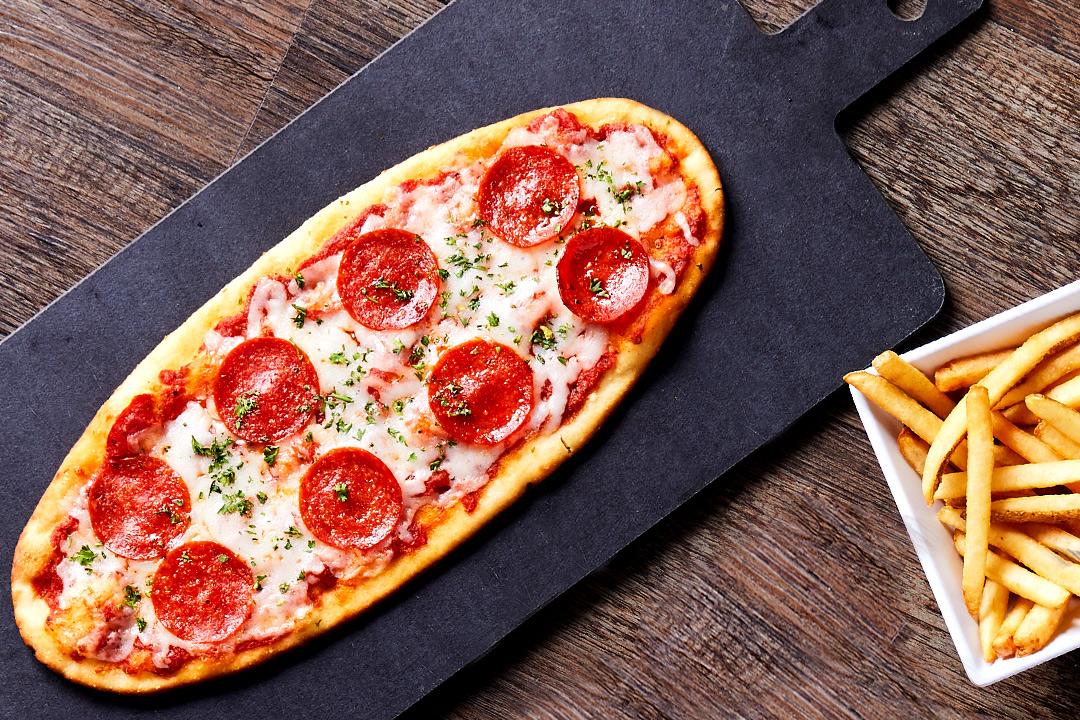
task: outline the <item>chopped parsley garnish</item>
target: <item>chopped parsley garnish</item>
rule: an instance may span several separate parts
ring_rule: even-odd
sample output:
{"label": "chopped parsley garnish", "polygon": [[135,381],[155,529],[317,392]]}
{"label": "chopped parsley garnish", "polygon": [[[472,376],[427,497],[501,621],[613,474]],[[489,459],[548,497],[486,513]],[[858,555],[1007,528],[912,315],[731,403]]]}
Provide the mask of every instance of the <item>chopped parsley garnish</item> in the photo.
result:
{"label": "chopped parsley garnish", "polygon": [[228,555],[224,554],[220,554],[216,556],[216,561],[222,564],[227,563],[229,559]]}
{"label": "chopped parsley garnish", "polygon": [[92,564],[97,557],[96,553],[87,545],[83,545],[80,550],[70,557],[70,559],[85,568],[88,574],[91,573],[91,568]]}
{"label": "chopped parsley garnish", "polygon": [[532,345],[537,345],[544,349],[554,349],[556,345],[556,340],[554,331],[546,324],[542,324],[536,328],[531,337],[530,341]]}
{"label": "chopped parsley garnish", "polygon": [[407,447],[408,444],[403,434],[399,431],[393,428],[387,427],[387,433],[396,440]]}
{"label": "chopped parsley garnish", "polygon": [[294,279],[299,289],[305,289],[305,279],[301,272],[297,271],[294,275]]}
{"label": "chopped parsley garnish", "polygon": [[189,551],[185,549],[181,552],[179,560],[179,564],[186,564],[191,562],[191,558],[189,554]]}
{"label": "chopped parsley garnish", "polygon": [[176,512],[172,506],[181,507],[185,504],[182,498],[174,498],[165,503],[155,512],[158,514],[167,515],[170,520],[170,524],[180,524],[183,520],[183,516]]}
{"label": "chopped parsley garnish", "polygon": [[253,393],[244,393],[238,396],[236,402],[234,409],[234,415],[237,421],[237,427],[241,428],[245,418],[257,409],[257,394]]}
{"label": "chopped parsley garnish", "polygon": [[409,301],[414,295],[413,291],[400,288],[395,282],[389,281],[382,278],[378,278],[373,282],[372,287],[376,289],[385,289],[390,290],[398,301],[405,302]]}
{"label": "chopped parsley garnish", "polygon": [[328,404],[332,407],[336,407],[336,404],[347,405],[355,400],[350,396],[346,395],[335,389],[333,392],[326,396]]}
{"label": "chopped parsley garnish", "polygon": [[[616,189],[614,178],[603,160],[595,165],[591,160],[587,160],[583,167],[577,169],[584,169],[586,178],[598,180],[606,184],[608,190],[612,196],[622,207],[624,214],[627,210],[627,204],[634,195],[643,194],[644,190],[644,181],[637,181],[625,184],[621,189]],[[586,212],[586,216],[593,214]]]}
{"label": "chopped parsley garnish", "polygon": [[143,618],[140,617],[136,619],[136,625],[140,633],[145,630],[147,626],[147,621]]}
{"label": "chopped parsley garnish", "polygon": [[275,463],[279,453],[280,447],[272,445],[268,445],[264,447],[263,454],[264,462],[269,466],[273,466]]}
{"label": "chopped parsley garnish", "polygon": [[134,608],[138,605],[142,598],[142,595],[138,589],[131,585],[125,585],[121,607],[125,606]]}
{"label": "chopped parsley garnish", "polygon": [[632,259],[632,250],[628,241],[623,247],[618,250],[621,257],[625,259]]}
{"label": "chopped parsley garnish", "polygon": [[290,587],[290,583],[284,582],[279,585],[279,589],[280,593],[285,594],[289,591]]}
{"label": "chopped parsley garnish", "polygon": [[291,537],[298,538],[302,537],[302,533],[294,526],[290,526],[285,532],[285,535]]}
{"label": "chopped parsley garnish", "polygon": [[555,216],[562,212],[563,207],[561,202],[546,197],[541,204],[541,209],[544,214],[550,217]]}
{"label": "chopped parsley garnish", "polygon": [[236,513],[245,516],[250,516],[253,508],[253,502],[246,496],[242,490],[239,490],[234,493],[228,494],[223,494],[223,505],[218,509],[218,514],[227,514]]}
{"label": "chopped parsley garnish", "polygon": [[558,356],[557,359],[559,363],[565,366],[568,362],[568,358],[567,358],[563,356]]}
{"label": "chopped parsley garnish", "polygon": [[600,298],[609,298],[610,296],[601,280],[595,277],[590,280],[589,291]]}
{"label": "chopped parsley garnish", "polygon": [[196,438],[192,435],[192,450],[198,455],[212,458],[208,471],[211,479],[210,492],[222,492],[222,487],[232,485],[235,480],[237,469],[230,464],[230,457],[227,450],[234,443],[230,437],[220,440],[215,439],[209,446],[199,443]]}
{"label": "chopped parsley garnish", "polygon": [[292,303],[292,308],[296,311],[296,315],[291,319],[297,328],[302,328],[306,322],[308,309]]}
{"label": "chopped parsley garnish", "polygon": [[450,274],[449,271],[443,268],[439,268],[437,272],[440,278],[444,280],[449,278]]}
{"label": "chopped parsley garnish", "polygon": [[341,351],[337,351],[331,354],[328,359],[330,363],[337,365],[347,365],[349,361],[345,353],[344,346]]}
{"label": "chopped parsley garnish", "polygon": [[480,228],[485,226],[486,222],[481,218],[477,218],[472,221],[471,228]]}
{"label": "chopped parsley garnish", "polygon": [[593,160],[587,160],[584,165],[586,178],[600,180],[611,185],[613,181],[610,171],[605,167],[606,163],[602,161],[598,164],[594,165]]}
{"label": "chopped parsley garnish", "polygon": [[256,497],[261,504],[265,504],[268,500],[268,496],[264,491],[260,491],[256,493]]}
{"label": "chopped parsley garnish", "polygon": [[616,191],[613,186],[609,182],[609,188],[615,200],[622,205],[625,213],[626,207],[626,203],[634,196],[643,192],[644,183],[640,180],[632,184],[629,183],[620,190]]}
{"label": "chopped parsley garnish", "polygon": [[263,588],[262,582],[266,579],[267,575],[257,575],[254,584],[254,590],[258,592],[262,590]]}
{"label": "chopped parsley garnish", "polygon": [[487,319],[489,327],[498,327],[500,324],[500,318],[493,312],[488,315]]}
{"label": "chopped parsley garnish", "polygon": [[340,502],[346,502],[349,497],[349,487],[343,482],[334,485],[332,489],[335,495]]}
{"label": "chopped parsley garnish", "polygon": [[441,406],[448,409],[447,415],[453,417],[466,417],[471,416],[471,409],[465,400],[459,398],[464,389],[461,385],[452,382],[447,384],[437,392],[434,396]]}
{"label": "chopped parsley garnish", "polygon": [[513,292],[516,287],[514,281],[510,280],[505,283],[496,283],[495,287],[499,289],[503,295],[508,295]]}

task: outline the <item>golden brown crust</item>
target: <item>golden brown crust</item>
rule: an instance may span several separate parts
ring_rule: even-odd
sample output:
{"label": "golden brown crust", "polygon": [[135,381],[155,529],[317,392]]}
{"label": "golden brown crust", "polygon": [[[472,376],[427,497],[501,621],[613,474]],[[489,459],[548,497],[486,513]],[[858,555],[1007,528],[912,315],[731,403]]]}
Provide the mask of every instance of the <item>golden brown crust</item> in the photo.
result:
{"label": "golden brown crust", "polygon": [[446,167],[492,155],[508,132],[555,108],[536,110],[469,133],[415,155],[329,205],[270,250],[171,333],[139,365],[102,406],[65,459],[31,517],[17,544],[12,572],[12,594],[17,624],[23,637],[42,662],[68,678],[91,687],[125,693],[141,693],[179,686],[247,667],[301,643],[362,612],[453,549],[521,495],[529,485],[539,482],[589,439],[644,370],[711,267],[719,246],[724,214],[720,177],[707,151],[691,131],[671,117],[631,100],[606,97],[563,106],[592,128],[615,122],[641,123],[665,135],[686,179],[697,185],[707,227],[674,292],[651,307],[640,343],[624,338],[614,339],[615,364],[604,374],[579,411],[554,434],[529,439],[502,458],[498,474],[487,484],[471,514],[459,503],[445,512],[436,526],[428,529],[427,544],[394,560],[384,572],[356,586],[338,586],[324,594],[316,611],[292,632],[268,644],[216,658],[195,658],[169,677],[146,672],[128,674],[118,664],[71,657],[45,626],[50,608],[34,590],[31,580],[52,555],[51,532],[67,516],[66,498],[98,469],[108,431],[119,412],[138,394],[157,387],[159,370],[178,367],[191,360],[207,332],[220,320],[236,313],[244,305],[249,289],[258,278],[294,268],[367,207],[381,201],[388,190],[406,180],[433,177]]}

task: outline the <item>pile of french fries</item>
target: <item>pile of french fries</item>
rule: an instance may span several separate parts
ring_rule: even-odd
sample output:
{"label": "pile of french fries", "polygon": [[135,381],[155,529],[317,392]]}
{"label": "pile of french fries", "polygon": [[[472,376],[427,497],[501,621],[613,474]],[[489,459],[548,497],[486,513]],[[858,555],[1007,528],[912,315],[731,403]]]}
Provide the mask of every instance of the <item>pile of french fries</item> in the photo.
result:
{"label": "pile of french fries", "polygon": [[1053,638],[1073,595],[1080,596],[1080,411],[1080,312],[1030,336],[1019,347],[957,359],[937,369],[932,380],[893,352],[884,352],[872,362],[877,374],[861,371],[848,374],[844,380],[904,425],[897,439],[903,457],[922,478],[922,488],[927,504],[942,503],[937,517],[953,534],[955,547],[963,559],[962,589],[966,607],[978,624],[982,652],[987,662],[1037,652]]}

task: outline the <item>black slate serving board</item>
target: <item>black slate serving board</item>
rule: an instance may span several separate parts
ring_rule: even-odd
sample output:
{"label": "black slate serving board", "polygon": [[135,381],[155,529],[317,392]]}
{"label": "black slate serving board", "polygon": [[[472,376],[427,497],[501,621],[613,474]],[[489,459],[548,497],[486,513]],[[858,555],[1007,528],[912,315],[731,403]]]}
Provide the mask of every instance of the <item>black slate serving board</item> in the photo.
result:
{"label": "black slate serving board", "polygon": [[261,668],[193,689],[147,698],[119,698],[71,685],[37,663],[18,637],[6,591],[0,609],[0,715],[7,717],[215,717],[393,717],[484,652],[546,603],[574,584],[834,390],[841,374],[913,332],[937,313],[945,296],[941,278],[848,154],[833,126],[838,112],[972,13],[983,0],[930,0],[922,19],[908,23],[893,16],[883,0],[827,0],[779,35],[763,36],[736,1],[458,0],[199,193],[0,345],[0,497],[2,563],[8,567],[18,534],[58,464],[100,404],[154,344],[261,253],[329,201],[429,145],[526,110],[598,96],[630,96],[678,117],[710,147],[726,186],[727,228],[717,267],[638,387],[588,448],[466,546],[355,623]]}

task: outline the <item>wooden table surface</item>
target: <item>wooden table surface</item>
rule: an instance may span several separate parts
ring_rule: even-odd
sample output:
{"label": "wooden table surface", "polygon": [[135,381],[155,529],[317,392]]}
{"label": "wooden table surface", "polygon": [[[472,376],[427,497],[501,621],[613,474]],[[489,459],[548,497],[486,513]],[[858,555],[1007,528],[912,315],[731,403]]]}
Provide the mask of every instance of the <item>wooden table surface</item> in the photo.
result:
{"label": "wooden table surface", "polygon": [[[417,717],[924,717],[1076,717],[1080,711],[1080,667],[1068,656],[983,691],[969,685],[849,399],[839,391],[777,440],[509,637],[498,649],[429,697],[412,713]],[[440,8],[440,0],[231,0],[4,0],[0,22],[0,337],[8,333],[317,99]],[[986,0],[990,6],[852,112],[842,127],[851,151],[941,271],[950,297],[940,317],[914,339],[922,343],[1064,284],[1080,276],[1080,102],[1080,6],[1073,0]],[[749,0],[746,7],[764,29],[779,30],[814,0]]]}

